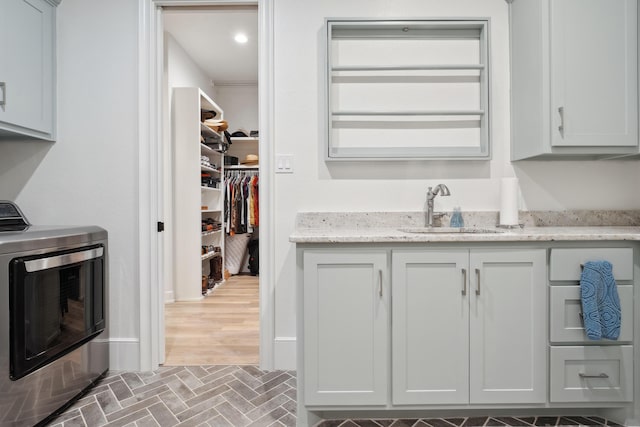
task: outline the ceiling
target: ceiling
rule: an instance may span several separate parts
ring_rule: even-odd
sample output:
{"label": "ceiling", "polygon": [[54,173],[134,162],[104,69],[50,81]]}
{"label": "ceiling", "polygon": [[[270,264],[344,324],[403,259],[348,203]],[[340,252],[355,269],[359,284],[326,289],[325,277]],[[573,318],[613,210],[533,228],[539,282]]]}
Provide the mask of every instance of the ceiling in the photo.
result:
{"label": "ceiling", "polygon": [[[205,72],[216,85],[241,84],[256,84],[258,79],[258,28],[257,7],[210,7],[206,8],[172,7],[163,10],[164,29],[172,35],[188,54]],[[237,43],[233,37],[238,33],[244,33],[248,38],[248,42],[244,44]]]}

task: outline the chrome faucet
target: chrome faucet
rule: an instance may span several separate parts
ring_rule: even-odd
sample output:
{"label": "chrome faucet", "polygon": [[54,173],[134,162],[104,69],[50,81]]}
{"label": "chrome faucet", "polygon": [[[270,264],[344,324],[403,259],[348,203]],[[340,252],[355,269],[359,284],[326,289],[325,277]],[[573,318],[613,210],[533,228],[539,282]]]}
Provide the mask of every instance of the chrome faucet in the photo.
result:
{"label": "chrome faucet", "polygon": [[449,196],[450,192],[446,185],[442,184],[438,184],[433,190],[432,187],[428,187],[427,198],[426,227],[433,227],[434,211],[434,198],[439,194],[443,196]]}

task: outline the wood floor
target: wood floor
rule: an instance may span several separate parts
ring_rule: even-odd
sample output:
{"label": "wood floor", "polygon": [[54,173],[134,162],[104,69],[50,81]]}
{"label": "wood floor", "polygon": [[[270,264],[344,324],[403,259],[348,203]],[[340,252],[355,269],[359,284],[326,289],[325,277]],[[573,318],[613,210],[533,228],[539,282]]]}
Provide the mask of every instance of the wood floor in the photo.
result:
{"label": "wood floor", "polygon": [[255,365],[259,363],[259,280],[257,276],[240,276],[231,276],[224,284],[214,288],[212,294],[197,302],[178,302],[165,305],[165,366],[222,365]]}

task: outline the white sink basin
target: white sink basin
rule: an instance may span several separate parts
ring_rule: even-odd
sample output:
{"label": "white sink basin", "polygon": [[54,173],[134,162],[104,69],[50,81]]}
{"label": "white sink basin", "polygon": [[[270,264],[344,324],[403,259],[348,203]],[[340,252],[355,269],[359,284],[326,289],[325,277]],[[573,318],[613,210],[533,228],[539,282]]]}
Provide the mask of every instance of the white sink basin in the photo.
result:
{"label": "white sink basin", "polygon": [[398,229],[400,231],[410,233],[431,233],[444,234],[449,233],[449,234],[472,233],[476,234],[491,233],[502,233],[503,230],[492,228],[461,227],[410,227]]}

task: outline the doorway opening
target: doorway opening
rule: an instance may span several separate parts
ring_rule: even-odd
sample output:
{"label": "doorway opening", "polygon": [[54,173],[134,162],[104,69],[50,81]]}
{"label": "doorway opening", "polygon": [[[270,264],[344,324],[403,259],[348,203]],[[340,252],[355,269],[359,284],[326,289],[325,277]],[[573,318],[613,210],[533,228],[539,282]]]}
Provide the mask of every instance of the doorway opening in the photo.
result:
{"label": "doorway opening", "polygon": [[[174,6],[162,8],[163,44],[163,86],[164,184],[164,201],[165,223],[169,232],[164,235],[164,323],[164,365],[259,364],[260,335],[259,296],[260,277],[255,263],[260,255],[249,249],[259,247],[259,211],[258,194],[260,187],[258,89],[258,5],[236,6],[202,6],[194,7]],[[201,149],[199,163],[193,164],[200,172],[199,190],[202,201],[195,223],[188,226],[198,228],[199,245],[189,257],[196,257],[201,267],[201,280],[196,285],[180,274],[179,263],[187,262],[178,249],[184,236],[171,231],[184,228],[184,217],[176,214],[176,210],[185,209],[177,201],[176,192],[193,191],[175,184],[182,181],[176,176],[185,168],[177,165],[176,144],[195,143],[178,139],[176,135],[174,88],[197,88],[219,108],[214,117],[200,116],[200,120],[212,120],[210,128],[220,136],[219,140],[201,140],[209,149]],[[192,293],[176,292],[176,288],[199,286],[203,296],[194,298]],[[215,124],[219,120],[226,120],[226,124]],[[200,112],[215,110],[207,107]]]}

